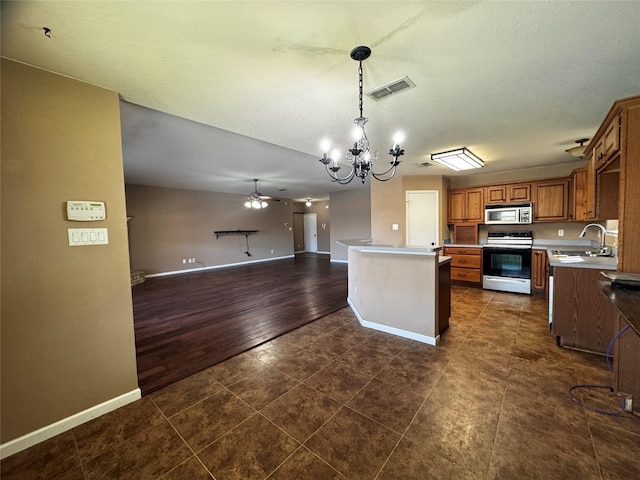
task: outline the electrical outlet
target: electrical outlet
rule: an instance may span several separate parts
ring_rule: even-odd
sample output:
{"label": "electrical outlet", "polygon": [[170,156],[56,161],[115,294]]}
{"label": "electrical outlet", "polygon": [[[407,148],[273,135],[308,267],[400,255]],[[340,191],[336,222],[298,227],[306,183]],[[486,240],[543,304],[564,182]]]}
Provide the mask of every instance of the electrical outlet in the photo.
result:
{"label": "electrical outlet", "polygon": [[564,235],[564,229],[558,229],[558,235],[559,237],[563,237]]}
{"label": "electrical outlet", "polygon": [[271,252],[272,255],[274,252],[274,251],[272,248],[270,252]]}
{"label": "electrical outlet", "polygon": [[191,263],[196,263],[196,259],[194,256],[191,260]]}
{"label": "electrical outlet", "polygon": [[183,258],[182,261],[183,264],[186,264],[187,262],[187,260]]}
{"label": "electrical outlet", "polygon": [[624,395],[624,411],[627,412],[631,413],[633,410],[633,397],[629,395]]}

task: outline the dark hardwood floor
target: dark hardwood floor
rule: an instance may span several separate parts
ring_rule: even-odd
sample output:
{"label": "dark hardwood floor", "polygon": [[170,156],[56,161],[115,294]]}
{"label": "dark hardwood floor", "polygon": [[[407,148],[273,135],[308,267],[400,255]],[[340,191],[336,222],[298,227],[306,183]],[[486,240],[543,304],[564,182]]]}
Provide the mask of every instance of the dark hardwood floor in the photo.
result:
{"label": "dark hardwood floor", "polygon": [[300,254],[294,258],[150,279],[132,289],[139,387],[144,395],[165,386],[346,306],[347,288],[347,264],[330,262],[328,255]]}

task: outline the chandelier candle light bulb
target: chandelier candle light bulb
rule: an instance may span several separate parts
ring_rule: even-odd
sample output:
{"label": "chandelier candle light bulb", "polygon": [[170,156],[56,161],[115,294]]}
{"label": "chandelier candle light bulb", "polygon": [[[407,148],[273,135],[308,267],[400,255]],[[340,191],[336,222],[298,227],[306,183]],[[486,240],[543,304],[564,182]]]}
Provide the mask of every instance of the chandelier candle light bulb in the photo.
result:
{"label": "chandelier candle light bulb", "polygon": [[398,158],[404,154],[404,150],[400,147],[400,140],[395,137],[393,145],[389,152],[393,159],[389,162],[390,166],[385,171],[377,173],[372,170],[373,163],[377,160],[379,155],[377,151],[370,152],[370,145],[364,128],[369,119],[363,116],[363,78],[362,61],[368,58],[371,53],[370,47],[358,46],[353,49],[350,54],[351,58],[359,62],[358,72],[359,76],[359,110],[360,116],[353,120],[356,125],[353,148],[348,150],[346,159],[351,169],[345,177],[338,177],[339,166],[337,152],[333,152],[332,157],[327,153],[329,149],[328,142],[324,141],[322,145],[323,156],[320,160],[324,165],[329,176],[336,182],[343,184],[349,184],[357,175],[364,185],[370,172],[375,180],[384,181],[390,180],[395,175],[397,166],[401,163]]}

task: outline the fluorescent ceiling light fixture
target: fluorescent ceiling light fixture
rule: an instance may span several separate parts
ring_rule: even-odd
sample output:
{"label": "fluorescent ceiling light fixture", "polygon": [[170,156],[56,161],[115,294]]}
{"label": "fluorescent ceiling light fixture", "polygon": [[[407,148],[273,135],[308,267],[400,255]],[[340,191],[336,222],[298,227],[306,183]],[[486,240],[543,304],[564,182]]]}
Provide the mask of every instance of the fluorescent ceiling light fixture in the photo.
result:
{"label": "fluorescent ceiling light fixture", "polygon": [[447,167],[455,171],[466,170],[483,167],[485,163],[465,147],[455,150],[433,154],[431,156],[431,160],[437,163]]}

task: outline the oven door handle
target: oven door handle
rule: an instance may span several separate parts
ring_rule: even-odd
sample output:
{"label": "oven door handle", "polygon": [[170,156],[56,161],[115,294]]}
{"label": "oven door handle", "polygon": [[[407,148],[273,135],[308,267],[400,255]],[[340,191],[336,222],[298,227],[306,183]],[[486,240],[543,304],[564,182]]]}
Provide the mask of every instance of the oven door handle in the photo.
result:
{"label": "oven door handle", "polygon": [[520,283],[525,283],[529,281],[528,279],[515,278],[511,277],[501,277],[489,275],[485,275],[485,277],[492,279],[491,280],[496,282],[513,283],[519,282]]}

